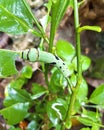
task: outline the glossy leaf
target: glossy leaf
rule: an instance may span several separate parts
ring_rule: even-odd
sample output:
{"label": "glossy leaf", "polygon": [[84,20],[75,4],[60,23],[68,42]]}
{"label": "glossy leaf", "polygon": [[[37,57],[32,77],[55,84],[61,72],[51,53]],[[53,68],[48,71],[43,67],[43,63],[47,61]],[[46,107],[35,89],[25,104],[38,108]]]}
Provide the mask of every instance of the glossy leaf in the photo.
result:
{"label": "glossy leaf", "polygon": [[[89,57],[82,55],[81,58],[82,70],[83,71],[85,71],[90,67],[91,63],[91,59]],[[74,65],[76,72],[77,70],[77,58],[75,57],[72,62]]]}
{"label": "glossy leaf", "polygon": [[60,57],[64,60],[68,61],[69,63],[71,61],[75,54],[75,50],[74,46],[70,43],[66,41],[62,40],[61,40],[57,42],[56,45],[56,51],[59,57]]}
{"label": "glossy leaf", "polygon": [[[33,31],[32,28],[33,28],[31,15],[29,13],[25,5],[26,3],[27,7],[28,5],[25,0],[25,4],[24,4],[23,0],[12,0],[6,1],[8,0],[0,0],[0,31],[1,31],[13,34],[18,34],[25,33],[29,31]],[[34,30],[34,34],[38,35],[36,36],[41,35],[38,32]]]}
{"label": "glossy leaf", "polygon": [[20,55],[16,52],[6,50],[0,49],[0,77],[4,77],[9,76],[15,74],[17,74],[17,70],[15,66],[15,62],[16,58]]}
{"label": "glossy leaf", "polygon": [[12,105],[16,103],[20,103],[21,102],[22,103],[27,102],[31,102],[31,98],[29,94],[26,90],[22,89],[19,89],[13,88],[9,86],[7,87],[8,95],[5,99],[4,101],[4,105],[7,107]]}
{"label": "glossy leaf", "polygon": [[38,98],[47,93],[49,92],[44,88],[45,87],[38,84],[34,83],[31,91],[32,91],[32,96],[31,97],[33,100]]}
{"label": "glossy leaf", "polygon": [[100,105],[104,107],[104,100],[101,99],[104,99],[104,84],[103,84],[99,86],[94,90],[89,99],[90,102],[96,104]]}
{"label": "glossy leaf", "polygon": [[3,116],[7,121],[8,124],[14,125],[18,123],[24,119],[28,113],[29,112],[27,112],[29,107],[29,103],[18,103],[16,104],[15,104],[9,107],[5,108],[1,110],[0,109],[0,114],[3,115]]}
{"label": "glossy leaf", "polygon": [[54,126],[58,126],[57,125],[59,122],[59,120],[64,120],[66,116],[67,110],[68,109],[67,102],[65,100],[58,98],[57,99],[52,101],[48,102],[47,107],[47,111],[49,118],[53,124]]}

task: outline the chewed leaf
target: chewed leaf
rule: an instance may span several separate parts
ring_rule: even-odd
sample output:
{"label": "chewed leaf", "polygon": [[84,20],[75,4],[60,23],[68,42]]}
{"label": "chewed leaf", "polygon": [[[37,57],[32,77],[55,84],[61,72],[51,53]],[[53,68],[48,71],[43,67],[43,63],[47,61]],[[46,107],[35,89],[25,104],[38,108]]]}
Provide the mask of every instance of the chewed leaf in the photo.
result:
{"label": "chewed leaf", "polygon": [[15,66],[15,62],[16,58],[20,55],[19,54],[18,52],[9,51],[1,49],[0,50],[0,77],[6,77],[17,73],[17,70]]}

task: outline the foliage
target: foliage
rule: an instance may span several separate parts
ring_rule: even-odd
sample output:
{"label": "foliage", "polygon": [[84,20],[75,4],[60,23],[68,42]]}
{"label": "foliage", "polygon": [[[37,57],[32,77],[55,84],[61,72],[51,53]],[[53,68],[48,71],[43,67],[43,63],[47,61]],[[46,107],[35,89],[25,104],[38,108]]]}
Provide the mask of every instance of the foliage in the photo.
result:
{"label": "foliage", "polygon": [[[87,56],[82,55],[78,57],[77,51],[73,45],[67,41],[63,40],[59,40],[56,44],[54,53],[62,59],[69,69],[70,77],[66,77],[54,66],[51,70],[51,75],[49,80],[47,75],[48,67],[45,67],[44,62],[42,67],[47,83],[47,87],[34,83],[30,87],[29,93],[24,87],[28,82],[28,81],[32,76],[33,71],[31,67],[27,66],[23,67],[23,68],[19,74],[17,74],[17,70],[15,65],[15,61],[17,57],[21,57],[19,52],[7,50],[0,50],[0,77],[6,77],[14,74],[16,75],[15,79],[10,82],[7,86],[5,90],[4,108],[0,112],[0,113],[4,118],[10,126],[10,130],[20,130],[19,126],[18,124],[23,121],[27,120],[28,122],[27,130],[39,129],[45,126],[49,129],[54,128],[57,130],[61,129],[65,130],[65,128],[71,129],[72,124],[71,120],[75,119],[83,124],[88,127],[81,129],[84,130],[88,130],[92,129],[98,130],[102,127],[104,127],[101,123],[101,115],[98,110],[104,107],[104,101],[102,100],[104,96],[103,92],[104,90],[104,86],[103,84],[97,87],[90,96],[89,98],[87,97],[88,93],[88,86],[82,74],[90,67],[91,61]],[[79,6],[76,0],[68,0],[64,1],[56,0],[50,0],[46,6],[48,8],[48,12],[45,19],[41,20],[46,24],[44,28],[41,27],[39,23],[33,15],[30,8],[25,0],[0,0],[0,31],[15,34],[19,34],[26,33],[29,31],[35,35],[41,37],[42,40],[40,49],[46,48],[44,46],[44,41],[47,41],[49,48],[49,53],[45,53],[46,55],[51,54],[53,46],[54,39],[57,28],[68,6],[72,6],[74,10],[78,13],[75,7]],[[81,31],[86,30],[100,31],[100,27],[90,27],[88,26],[80,27],[80,25],[77,31],[79,37]],[[49,21],[49,17],[51,17],[51,21],[50,38],[48,39],[44,31]],[[93,107],[97,109],[94,111],[87,110],[87,107]],[[35,22],[37,29],[33,29],[33,22]],[[76,21],[78,16],[76,14],[75,21]],[[89,105],[90,102],[93,105]],[[51,16],[49,15],[51,11]],[[81,70],[81,72],[78,71]]]}

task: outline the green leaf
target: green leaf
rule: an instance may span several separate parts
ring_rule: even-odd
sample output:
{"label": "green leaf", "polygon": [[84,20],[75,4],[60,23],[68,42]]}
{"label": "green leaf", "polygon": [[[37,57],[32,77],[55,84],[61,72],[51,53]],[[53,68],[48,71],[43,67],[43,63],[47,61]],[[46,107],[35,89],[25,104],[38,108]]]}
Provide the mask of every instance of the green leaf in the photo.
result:
{"label": "green leaf", "polygon": [[79,34],[80,33],[85,30],[89,30],[98,32],[102,32],[100,31],[102,30],[100,26],[83,26],[79,28],[78,29]]}
{"label": "green leaf", "polygon": [[[91,63],[91,59],[89,57],[82,55],[81,58],[82,67],[82,71],[85,71],[90,67]],[[75,57],[72,62],[76,71],[77,71],[77,58]]]}
{"label": "green leaf", "polygon": [[74,3],[74,1],[72,0],[70,0],[70,4],[69,4],[73,9]]}
{"label": "green leaf", "polygon": [[19,128],[15,128],[14,126],[10,126],[9,130],[22,130]]}
{"label": "green leaf", "polygon": [[82,111],[81,116],[78,116],[75,118],[83,124],[87,126],[91,126],[96,125],[97,126],[101,126],[101,119],[100,114],[97,113],[99,112],[89,111],[83,108],[83,113]]}
{"label": "green leaf", "polygon": [[[25,5],[26,3],[27,7],[28,5],[25,0],[25,4],[24,4],[23,0],[8,0],[10,1],[4,0],[0,0],[0,31],[1,31],[13,34],[18,34],[25,33],[29,31],[33,31],[32,29],[33,27],[31,15],[29,13]],[[36,35],[40,35],[39,33],[34,30],[34,32]]]}
{"label": "green leaf", "polygon": [[45,89],[44,86],[38,85],[40,84],[33,83],[33,86],[31,92],[32,90],[32,94],[31,98],[34,100],[38,98],[47,93],[48,93],[48,90]]}
{"label": "green leaf", "polygon": [[56,69],[58,70],[54,70],[56,71],[52,74],[50,82],[50,87],[49,88],[51,92],[55,93],[59,92],[60,94],[62,92],[63,94],[63,90],[67,85],[67,81],[64,77],[60,72],[60,70]]}
{"label": "green leaf", "polygon": [[[82,81],[79,89],[77,95],[76,99],[80,101],[78,102],[81,102],[85,100],[88,93],[88,86],[85,80],[84,79],[83,77],[82,80]],[[70,81],[71,79],[71,81],[74,87],[75,85],[76,87],[77,79],[76,75],[72,75]]]}
{"label": "green leaf", "polygon": [[93,122],[93,121],[85,117],[86,118],[82,117],[78,116],[80,117],[78,117],[77,115],[77,120],[83,124],[87,126],[92,126]]}
{"label": "green leaf", "polygon": [[8,91],[8,94],[4,101],[4,105],[7,107],[13,105],[13,104],[21,102],[22,103],[27,102],[31,102],[31,98],[29,93],[25,90],[24,89],[20,89],[12,88],[10,85],[8,86],[6,91]]}
{"label": "green leaf", "polygon": [[[66,10],[70,2],[70,0],[60,0],[62,1],[58,0],[57,1],[53,1],[52,4],[52,23],[54,27],[55,25],[55,28],[57,28]],[[53,22],[53,20],[54,20],[54,21]]]}
{"label": "green leaf", "polygon": [[72,44],[68,42],[63,40],[59,40],[56,44],[56,52],[60,58],[61,57],[64,61],[65,60],[69,62],[71,61],[75,54],[75,49],[73,45]]}
{"label": "green leaf", "polygon": [[34,130],[32,129],[36,130],[38,125],[36,121],[31,121],[28,125],[26,129],[27,130]]}
{"label": "green leaf", "polygon": [[3,116],[7,121],[8,124],[13,125],[17,124],[18,123],[24,119],[28,113],[29,112],[27,112],[29,107],[29,103],[28,102],[26,103],[18,103],[6,108],[5,108],[1,110],[0,109],[0,114],[3,115]]}
{"label": "green leaf", "polygon": [[[93,124],[91,130],[100,130],[100,126],[99,126],[95,124]],[[103,127],[104,127],[104,126],[103,125]]]}
{"label": "green leaf", "polygon": [[57,0],[52,0],[51,13],[51,23],[50,38],[50,46],[49,50],[52,51],[53,43],[56,30],[65,12],[69,4],[69,1],[71,0],[59,0],[55,1]]}
{"label": "green leaf", "polygon": [[15,66],[15,61],[16,59],[19,55],[19,53],[7,50],[0,49],[0,77],[5,77],[15,74],[17,74],[17,70]]}
{"label": "green leaf", "polygon": [[67,110],[68,109],[67,102],[64,100],[60,98],[56,98],[58,99],[48,102],[47,107],[47,111],[49,118],[55,127],[56,126],[59,124],[59,120],[64,120],[66,116]]}
{"label": "green leaf", "polygon": [[32,67],[30,66],[24,66],[21,72],[21,76],[23,76],[25,78],[30,79],[32,76]]}
{"label": "green leaf", "polygon": [[89,100],[91,103],[97,104],[103,107],[104,107],[104,99],[103,101],[104,97],[104,84],[103,84],[99,86],[93,91],[93,92],[90,97]]}

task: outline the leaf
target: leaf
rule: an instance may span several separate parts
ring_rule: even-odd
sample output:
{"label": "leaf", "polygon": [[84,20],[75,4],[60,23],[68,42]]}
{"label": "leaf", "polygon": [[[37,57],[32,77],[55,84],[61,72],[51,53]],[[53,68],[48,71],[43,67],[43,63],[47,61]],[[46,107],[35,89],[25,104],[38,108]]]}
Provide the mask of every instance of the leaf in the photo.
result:
{"label": "leaf", "polygon": [[59,57],[60,57],[64,60],[68,61],[69,63],[71,61],[75,54],[75,50],[74,46],[70,43],[66,41],[62,40],[59,40],[56,44],[56,51]]}
{"label": "leaf", "polygon": [[29,103],[28,102],[26,103],[18,103],[6,108],[5,108],[1,110],[0,109],[0,114],[3,115],[3,116],[7,121],[8,124],[13,125],[17,124],[18,123],[24,119],[28,113],[29,112],[27,112],[29,107]]}
{"label": "leaf", "polygon": [[67,81],[64,77],[60,72],[60,70],[56,69],[56,72],[55,70],[51,77],[50,83],[50,87],[49,88],[52,93],[57,93],[57,92],[61,93],[62,92],[63,94],[63,90],[67,85]]}
{"label": "leaf", "polygon": [[32,97],[31,95],[32,100],[34,100],[38,98],[47,93],[49,92],[43,87],[45,86],[40,86],[39,84],[33,83],[33,86],[31,92],[32,90]]}
{"label": "leaf", "polygon": [[[90,67],[91,63],[91,59],[89,57],[82,55],[81,57],[82,71],[85,71]],[[75,57],[72,62],[76,71],[77,71],[77,58]]]}
{"label": "leaf", "polygon": [[36,121],[31,121],[28,125],[26,129],[27,130],[33,130],[34,127],[34,130],[36,130],[38,125]]}
{"label": "leaf", "polygon": [[25,78],[30,79],[32,76],[32,67],[30,66],[24,66],[21,72],[21,76],[23,76]]}
{"label": "leaf", "polygon": [[96,104],[100,105],[100,106],[104,107],[104,100],[101,99],[104,99],[104,84],[102,84],[96,88],[91,95],[89,99],[90,102]]}
{"label": "leaf", "polygon": [[[25,5],[26,3],[27,7],[28,5],[25,0],[25,4],[24,4],[23,0],[8,0],[10,1],[4,0],[0,0],[0,31],[1,31],[13,34],[20,34],[28,32],[30,30],[32,31],[33,26],[32,21],[33,21],[30,14],[29,13]],[[34,32],[36,35],[40,35],[39,33],[34,30]]]}
{"label": "leaf", "polygon": [[[56,29],[57,28],[66,10],[70,2],[70,0],[60,0],[62,1],[59,0],[55,1],[53,0],[52,3],[52,21],[53,27],[54,25]],[[53,20],[54,20],[54,21],[53,22]]]}
{"label": "leaf", "polygon": [[19,53],[7,50],[0,49],[0,77],[5,77],[15,74],[17,74],[17,70],[15,66],[15,61],[16,59],[19,55]]}
{"label": "leaf", "polygon": [[21,130],[21,129],[16,127],[16,129],[14,126],[10,126],[9,130]]}
{"label": "leaf", "polygon": [[78,116],[75,118],[83,124],[87,126],[94,126],[92,125],[100,126],[101,124],[101,119],[100,114],[97,113],[99,112],[89,111],[83,108],[83,113],[82,111],[81,116]]}
{"label": "leaf", "polygon": [[77,116],[77,120],[83,124],[87,126],[92,126],[93,122],[93,121],[87,118],[82,117],[78,116],[80,117]]}
{"label": "leaf", "polygon": [[72,0],[70,0],[70,4],[69,4],[73,9],[74,5],[74,1]]}
{"label": "leaf", "polygon": [[66,116],[67,110],[68,109],[67,102],[64,100],[60,98],[56,98],[58,99],[48,102],[47,107],[47,111],[49,118],[55,127],[56,126],[59,124],[59,120],[64,120]]}
{"label": "leaf", "polygon": [[69,4],[69,1],[71,0],[59,0],[55,1],[57,0],[52,0],[51,13],[51,22],[50,37],[50,46],[49,50],[51,51],[52,47],[53,47],[53,43],[56,30],[65,12]]}
{"label": "leaf", "polygon": [[5,99],[4,101],[4,105],[7,107],[12,105],[16,103],[20,103],[21,102],[22,103],[27,102],[31,102],[31,98],[29,94],[26,90],[22,89],[20,89],[12,88],[10,85],[7,87],[8,95]]}
{"label": "leaf", "polygon": [[[82,80],[82,81],[78,91],[76,99],[80,101],[78,102],[81,102],[85,100],[88,93],[88,86],[85,80],[84,79],[83,77]],[[70,81],[71,79],[71,81],[74,87],[75,85],[76,87],[77,80],[76,75],[72,75]]]}
{"label": "leaf", "polygon": [[80,33],[85,30],[89,30],[98,32],[102,32],[100,31],[102,30],[100,26],[83,26],[79,28],[78,31]]}

